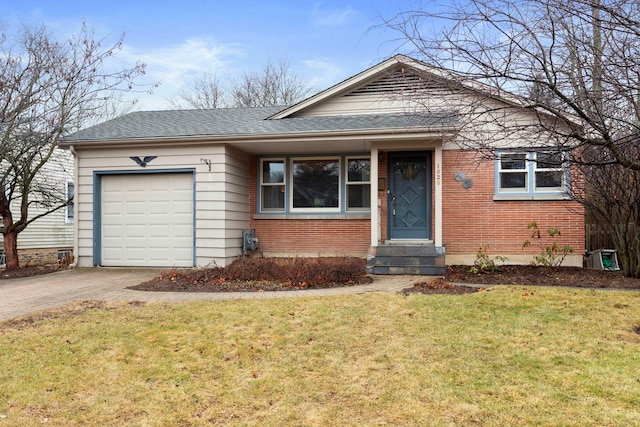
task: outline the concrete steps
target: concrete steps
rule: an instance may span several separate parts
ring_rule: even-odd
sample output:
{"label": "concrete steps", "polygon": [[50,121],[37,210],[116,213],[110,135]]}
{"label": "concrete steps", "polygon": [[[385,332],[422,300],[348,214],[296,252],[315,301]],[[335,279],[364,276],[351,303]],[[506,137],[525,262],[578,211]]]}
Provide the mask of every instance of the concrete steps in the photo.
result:
{"label": "concrete steps", "polygon": [[432,244],[408,243],[395,243],[393,244],[385,244],[375,247],[371,247],[367,259],[367,265],[366,269],[369,274],[391,275],[444,275],[446,271],[444,247],[436,247]]}

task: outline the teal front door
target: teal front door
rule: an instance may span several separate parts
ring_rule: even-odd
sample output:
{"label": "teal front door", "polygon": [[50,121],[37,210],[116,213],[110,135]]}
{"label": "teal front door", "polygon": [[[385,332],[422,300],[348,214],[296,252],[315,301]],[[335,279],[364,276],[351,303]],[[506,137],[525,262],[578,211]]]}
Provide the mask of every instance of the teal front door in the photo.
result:
{"label": "teal front door", "polygon": [[404,152],[402,153],[389,153],[389,186],[388,205],[389,233],[391,239],[431,239],[431,152]]}

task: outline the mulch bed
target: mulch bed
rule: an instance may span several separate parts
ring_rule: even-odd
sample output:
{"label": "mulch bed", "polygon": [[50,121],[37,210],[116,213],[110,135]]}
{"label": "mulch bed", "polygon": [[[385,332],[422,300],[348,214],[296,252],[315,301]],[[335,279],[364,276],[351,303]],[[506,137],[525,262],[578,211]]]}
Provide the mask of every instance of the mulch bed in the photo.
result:
{"label": "mulch bed", "polygon": [[162,278],[156,278],[141,284],[129,287],[127,289],[152,292],[251,292],[284,291],[341,287],[358,285],[363,283],[328,283],[323,286],[307,286],[303,284],[298,284],[269,281],[220,281],[204,282],[200,281],[190,282],[183,280],[172,281]]}
{"label": "mulch bed", "polygon": [[[469,266],[449,266],[445,278],[415,283],[414,287],[403,293],[448,294],[464,294],[478,291],[484,285],[553,286],[592,288],[640,289],[640,279],[626,277],[620,272],[593,270],[574,267],[549,267],[523,265],[519,266],[502,266],[499,271],[471,274]],[[253,292],[310,289],[302,284],[270,281],[223,281],[218,276],[207,278],[207,269],[201,269],[187,275],[177,275],[165,274],[139,285],[129,288],[143,291],[186,292]],[[358,285],[363,283],[350,282],[352,283],[328,283],[323,286],[314,286],[314,288],[323,287],[337,287]],[[465,283],[482,286],[464,286]]]}
{"label": "mulch bed", "polygon": [[65,269],[57,265],[43,265],[39,266],[32,266],[22,267],[18,269],[8,270],[4,270],[0,271],[0,279],[13,279],[18,278],[36,276],[55,272]]}
{"label": "mulch bed", "polygon": [[470,266],[448,266],[445,278],[448,282],[459,283],[469,283],[485,285],[547,286],[557,286],[587,288],[635,289],[640,289],[640,279],[636,278],[625,277],[621,271],[607,271],[581,268],[577,267],[551,267],[524,265],[506,265],[500,267],[499,271],[474,274],[470,272]]}

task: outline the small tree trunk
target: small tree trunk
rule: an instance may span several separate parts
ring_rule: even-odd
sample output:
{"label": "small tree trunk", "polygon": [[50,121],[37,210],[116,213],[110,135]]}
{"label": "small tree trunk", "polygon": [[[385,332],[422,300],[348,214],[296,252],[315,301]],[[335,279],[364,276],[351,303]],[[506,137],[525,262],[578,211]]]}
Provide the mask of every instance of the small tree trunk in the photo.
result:
{"label": "small tree trunk", "polygon": [[4,246],[6,262],[6,270],[11,270],[20,268],[17,247],[17,233],[14,231],[4,234]]}
{"label": "small tree trunk", "polygon": [[624,274],[629,277],[640,278],[640,233],[640,227],[636,224],[621,224],[612,226],[614,242]]}

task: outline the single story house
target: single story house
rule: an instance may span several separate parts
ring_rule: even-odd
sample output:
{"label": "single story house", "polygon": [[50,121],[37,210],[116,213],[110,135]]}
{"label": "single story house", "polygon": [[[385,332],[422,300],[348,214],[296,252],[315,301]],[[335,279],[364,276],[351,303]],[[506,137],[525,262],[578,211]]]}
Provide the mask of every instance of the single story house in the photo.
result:
{"label": "single story house", "polygon": [[369,272],[384,274],[443,274],[446,264],[473,264],[480,247],[487,245],[489,254],[507,256],[510,263],[529,263],[540,248],[521,246],[530,235],[527,224],[534,220],[542,227],[559,227],[562,232],[562,242],[574,248],[564,265],[581,265],[584,248],[584,218],[582,206],[569,197],[573,175],[563,167],[545,160],[544,146],[515,136],[495,142],[496,159],[483,159],[460,144],[463,133],[461,104],[480,101],[512,110],[511,120],[528,120],[531,112],[500,96],[482,93],[484,86],[464,86],[455,91],[443,90],[448,84],[447,76],[412,58],[399,54],[293,106],[273,107],[135,112],[67,136],[62,143],[76,156],[76,248],[78,266],[159,266],[163,267],[224,266],[243,254],[243,230],[254,229],[265,256],[279,257],[367,256]]}

